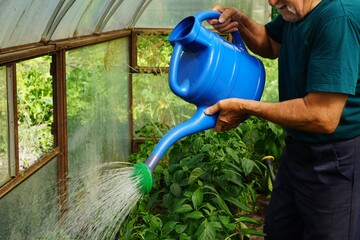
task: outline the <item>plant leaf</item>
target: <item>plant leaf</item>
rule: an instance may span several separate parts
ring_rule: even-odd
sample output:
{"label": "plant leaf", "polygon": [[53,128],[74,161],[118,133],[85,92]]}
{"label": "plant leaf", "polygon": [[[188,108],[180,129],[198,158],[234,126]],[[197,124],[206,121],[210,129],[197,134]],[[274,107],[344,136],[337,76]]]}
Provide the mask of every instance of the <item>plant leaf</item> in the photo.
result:
{"label": "plant leaf", "polygon": [[246,204],[245,204],[237,199],[233,197],[225,197],[224,200],[229,202],[233,204],[237,207],[245,211],[250,212],[251,210],[251,208]]}
{"label": "plant leaf", "polygon": [[245,175],[248,176],[253,170],[255,166],[255,162],[254,161],[247,158],[243,158],[241,162],[242,163],[242,167]]}
{"label": "plant leaf", "polygon": [[203,218],[204,217],[202,213],[203,212],[198,211],[194,211],[186,215],[186,218],[197,219]]}
{"label": "plant leaf", "polygon": [[172,231],[173,231],[177,223],[178,222],[172,221],[170,221],[166,223],[163,227],[161,231],[161,235],[164,237],[165,237]]}
{"label": "plant leaf", "polygon": [[197,232],[196,233],[197,239],[202,240],[209,240],[216,239],[216,232],[214,228],[211,224],[208,223],[207,219],[205,219],[200,226]]}
{"label": "plant leaf", "polygon": [[236,221],[240,222],[243,222],[255,224],[259,224],[258,223],[255,219],[249,217],[245,217],[243,216],[237,219],[239,220]]}
{"label": "plant leaf", "polygon": [[170,190],[173,195],[177,197],[180,197],[181,195],[181,191],[182,193],[180,185],[178,183],[174,183],[170,186]]}
{"label": "plant leaf", "polygon": [[232,158],[233,159],[236,161],[239,161],[239,158],[237,154],[232,148],[226,147],[225,151],[226,149],[226,151]]}
{"label": "plant leaf", "polygon": [[184,204],[180,206],[175,209],[174,212],[179,213],[183,213],[192,211],[194,209],[190,206],[192,205],[186,204]]}
{"label": "plant leaf", "polygon": [[198,167],[194,169],[191,173],[189,177],[188,182],[189,184],[193,184],[195,182],[205,173],[201,168]]}
{"label": "plant leaf", "polygon": [[204,144],[201,149],[201,152],[209,152],[213,150],[214,146],[211,144]]}
{"label": "plant leaf", "polygon": [[166,208],[171,208],[173,204],[173,196],[169,193],[165,194],[164,193],[163,199],[163,203]]}
{"label": "plant leaf", "polygon": [[163,173],[164,177],[165,184],[168,186],[170,185],[172,181],[172,177],[169,173],[168,169],[164,169]]}
{"label": "plant leaf", "polygon": [[159,217],[155,216],[151,216],[149,220],[150,228],[153,229],[161,229],[162,227],[162,221]]}
{"label": "plant leaf", "polygon": [[213,193],[209,192],[209,193],[215,195],[219,205],[221,209],[222,209],[230,216],[232,216],[232,214],[227,205],[221,196],[217,193],[216,189],[208,185],[207,185],[203,187],[206,188],[207,188],[211,190],[212,192]]}
{"label": "plant leaf", "polygon": [[194,209],[198,210],[198,209],[201,204],[203,200],[203,192],[201,188],[197,189],[192,195],[192,201],[194,208]]}
{"label": "plant leaf", "polygon": [[237,224],[235,222],[231,222],[231,220],[229,216],[224,216],[220,215],[219,218],[220,221],[223,226],[232,231],[236,228]]}
{"label": "plant leaf", "polygon": [[183,224],[177,224],[175,227],[176,234],[177,233],[181,233],[185,231],[187,227],[187,225]]}
{"label": "plant leaf", "polygon": [[258,232],[258,231],[247,228],[243,228],[245,229],[242,229],[242,232],[247,235],[263,236],[266,236],[266,234],[262,232]]}

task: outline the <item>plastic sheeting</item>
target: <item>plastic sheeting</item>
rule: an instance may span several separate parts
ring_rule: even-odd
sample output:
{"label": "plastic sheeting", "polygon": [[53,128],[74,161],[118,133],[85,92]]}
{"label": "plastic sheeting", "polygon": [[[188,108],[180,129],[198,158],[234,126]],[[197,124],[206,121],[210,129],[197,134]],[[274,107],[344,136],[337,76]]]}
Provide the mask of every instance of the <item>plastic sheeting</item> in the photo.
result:
{"label": "plastic sheeting", "polygon": [[15,0],[0,0],[0,49],[35,43],[66,39],[83,36],[97,34],[136,27],[153,28],[172,28],[182,19],[199,11],[211,8],[213,5],[218,4],[229,6],[234,6],[242,10],[259,22],[266,22],[269,18],[269,7],[266,0],[209,0],[205,1],[193,0]]}
{"label": "plastic sheeting", "polygon": [[40,42],[45,41],[57,40],[102,33],[103,32],[119,30],[130,28],[134,25],[134,21],[147,5],[150,0],[50,0],[0,0],[0,49]]}
{"label": "plastic sheeting", "polygon": [[271,9],[267,0],[209,0],[205,1],[193,0],[152,0],[135,25],[135,27],[144,28],[155,28],[159,27],[168,28],[172,28],[185,17],[192,15],[200,11],[211,9],[214,5],[231,6],[236,7],[258,22],[263,23],[269,22]]}
{"label": "plastic sheeting", "polygon": [[0,220],[0,239],[6,239],[10,240],[17,239],[44,239],[42,238],[35,238],[36,234],[45,224],[49,224],[57,220],[57,214],[56,216],[58,202],[57,193],[57,167],[58,165],[56,157],[40,170],[35,173],[26,181],[1,199],[0,210],[1,217]]}

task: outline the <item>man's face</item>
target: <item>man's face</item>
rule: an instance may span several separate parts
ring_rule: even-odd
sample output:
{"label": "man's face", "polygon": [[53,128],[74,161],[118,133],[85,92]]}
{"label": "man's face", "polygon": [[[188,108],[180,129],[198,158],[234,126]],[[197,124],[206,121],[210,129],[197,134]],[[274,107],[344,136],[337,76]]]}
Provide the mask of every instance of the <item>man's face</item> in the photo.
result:
{"label": "man's face", "polygon": [[268,0],[269,4],[274,7],[276,7],[280,14],[283,16],[284,20],[288,21],[295,22],[300,20],[310,12],[321,0]]}

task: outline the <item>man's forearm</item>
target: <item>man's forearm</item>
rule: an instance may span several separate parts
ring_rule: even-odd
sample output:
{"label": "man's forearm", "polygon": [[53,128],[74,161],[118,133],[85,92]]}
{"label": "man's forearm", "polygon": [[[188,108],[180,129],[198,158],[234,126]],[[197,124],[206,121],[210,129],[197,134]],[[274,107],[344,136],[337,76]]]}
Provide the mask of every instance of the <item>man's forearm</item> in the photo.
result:
{"label": "man's forearm", "polygon": [[274,41],[268,36],[265,26],[256,22],[243,13],[239,12],[239,16],[236,21],[238,22],[238,29],[244,41],[249,49],[254,53],[260,56],[267,58],[273,59],[277,58],[279,53],[280,45]]}
{"label": "man's forearm", "polygon": [[243,121],[250,115],[257,116],[287,128],[291,128],[305,131],[331,134],[338,125],[347,99],[347,95],[338,93],[310,93],[303,98],[296,99],[275,103],[263,102],[234,98],[222,100],[205,110],[205,114],[211,115],[219,112],[217,123],[215,127],[215,131],[222,131],[231,129],[235,127]]}
{"label": "man's forearm", "polygon": [[[260,117],[280,125],[284,127],[296,129],[304,131],[324,133],[332,133],[336,128],[340,120],[343,108],[346,102],[347,96],[342,94],[332,93],[318,93],[305,97],[277,103],[273,103],[250,101],[244,102],[242,107],[245,111],[252,115]],[[325,97],[325,96],[330,95],[332,96]]]}

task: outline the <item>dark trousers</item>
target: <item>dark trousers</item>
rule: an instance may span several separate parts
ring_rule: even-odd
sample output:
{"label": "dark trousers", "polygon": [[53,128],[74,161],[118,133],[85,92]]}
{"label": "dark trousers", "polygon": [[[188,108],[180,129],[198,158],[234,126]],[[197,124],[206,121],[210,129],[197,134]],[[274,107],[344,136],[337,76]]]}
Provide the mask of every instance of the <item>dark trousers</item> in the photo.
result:
{"label": "dark trousers", "polygon": [[329,143],[313,144],[307,144],[290,138],[286,138],[286,144],[273,190],[265,221],[264,231],[267,235],[266,240],[360,240],[360,136],[354,139]]}

